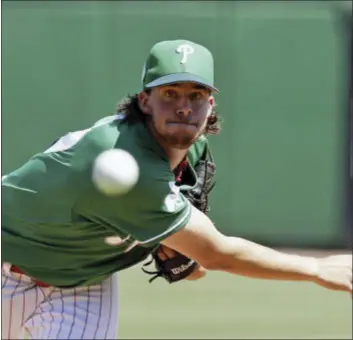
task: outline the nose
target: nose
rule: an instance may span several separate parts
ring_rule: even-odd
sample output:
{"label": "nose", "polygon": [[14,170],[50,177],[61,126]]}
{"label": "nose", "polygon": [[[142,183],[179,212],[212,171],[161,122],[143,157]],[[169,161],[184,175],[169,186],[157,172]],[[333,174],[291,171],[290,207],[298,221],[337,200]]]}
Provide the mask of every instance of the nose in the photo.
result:
{"label": "nose", "polygon": [[176,114],[181,118],[185,118],[190,116],[192,112],[190,100],[186,99],[187,100],[184,100],[180,107],[177,109]]}

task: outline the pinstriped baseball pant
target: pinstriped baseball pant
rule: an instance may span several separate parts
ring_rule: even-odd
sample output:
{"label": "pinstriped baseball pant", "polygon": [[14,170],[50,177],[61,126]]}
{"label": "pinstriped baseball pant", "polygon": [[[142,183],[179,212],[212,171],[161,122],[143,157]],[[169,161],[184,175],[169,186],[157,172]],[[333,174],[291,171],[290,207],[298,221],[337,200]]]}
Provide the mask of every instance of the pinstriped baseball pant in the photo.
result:
{"label": "pinstriped baseball pant", "polygon": [[60,289],[52,287],[40,287],[34,283],[32,279],[25,275],[14,273],[9,271],[6,263],[2,267],[2,339],[117,339],[118,299],[117,274],[115,274],[101,283],[101,284],[71,289]]}

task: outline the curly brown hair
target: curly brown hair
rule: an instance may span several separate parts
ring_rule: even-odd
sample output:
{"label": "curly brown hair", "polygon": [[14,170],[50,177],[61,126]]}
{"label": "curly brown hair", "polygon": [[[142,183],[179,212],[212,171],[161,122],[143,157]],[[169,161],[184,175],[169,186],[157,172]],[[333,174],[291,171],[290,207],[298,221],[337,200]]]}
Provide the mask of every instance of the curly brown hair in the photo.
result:
{"label": "curly brown hair", "polygon": [[[121,114],[125,116],[124,120],[128,123],[132,124],[140,121],[144,121],[146,119],[146,115],[143,114],[139,107],[138,100],[138,93],[133,95],[129,95],[121,100],[118,104],[116,109],[116,113]],[[219,134],[221,130],[220,120],[219,116],[214,107],[208,119],[206,127],[204,133],[205,136],[211,135],[215,135]]]}

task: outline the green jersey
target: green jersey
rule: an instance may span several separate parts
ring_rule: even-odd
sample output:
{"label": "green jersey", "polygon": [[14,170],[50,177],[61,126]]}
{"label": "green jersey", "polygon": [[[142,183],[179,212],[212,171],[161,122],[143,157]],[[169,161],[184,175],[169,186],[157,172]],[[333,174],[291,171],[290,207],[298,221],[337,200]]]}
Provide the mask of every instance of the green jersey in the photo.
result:
{"label": "green jersey", "polygon": [[[143,123],[127,124],[119,115],[104,118],[88,129],[70,133],[59,139],[47,150],[34,156],[20,168],[2,178],[2,260],[16,265],[29,275],[48,284],[59,287],[71,287],[97,283],[113,273],[129,267],[145,259],[162,240],[186,226],[191,214],[191,205],[182,194],[183,190],[188,190],[197,182],[196,173],[190,186],[177,186],[167,156]],[[121,148],[131,153],[139,164],[140,176],[136,185],[129,193],[118,197],[105,196],[96,189],[91,179],[93,162],[100,153],[110,148]],[[207,139],[203,136],[189,149],[188,160],[192,168],[201,156],[207,146]],[[110,238],[121,241],[118,245],[110,245]]]}

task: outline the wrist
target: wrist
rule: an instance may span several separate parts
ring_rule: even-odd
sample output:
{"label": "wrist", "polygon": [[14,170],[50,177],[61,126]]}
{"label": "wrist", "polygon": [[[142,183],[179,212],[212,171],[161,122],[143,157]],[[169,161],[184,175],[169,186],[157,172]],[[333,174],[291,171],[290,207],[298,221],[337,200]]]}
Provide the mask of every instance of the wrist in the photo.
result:
{"label": "wrist", "polygon": [[310,257],[305,257],[304,260],[306,264],[306,273],[308,276],[309,280],[314,281],[316,281],[319,275],[319,260],[318,258]]}

